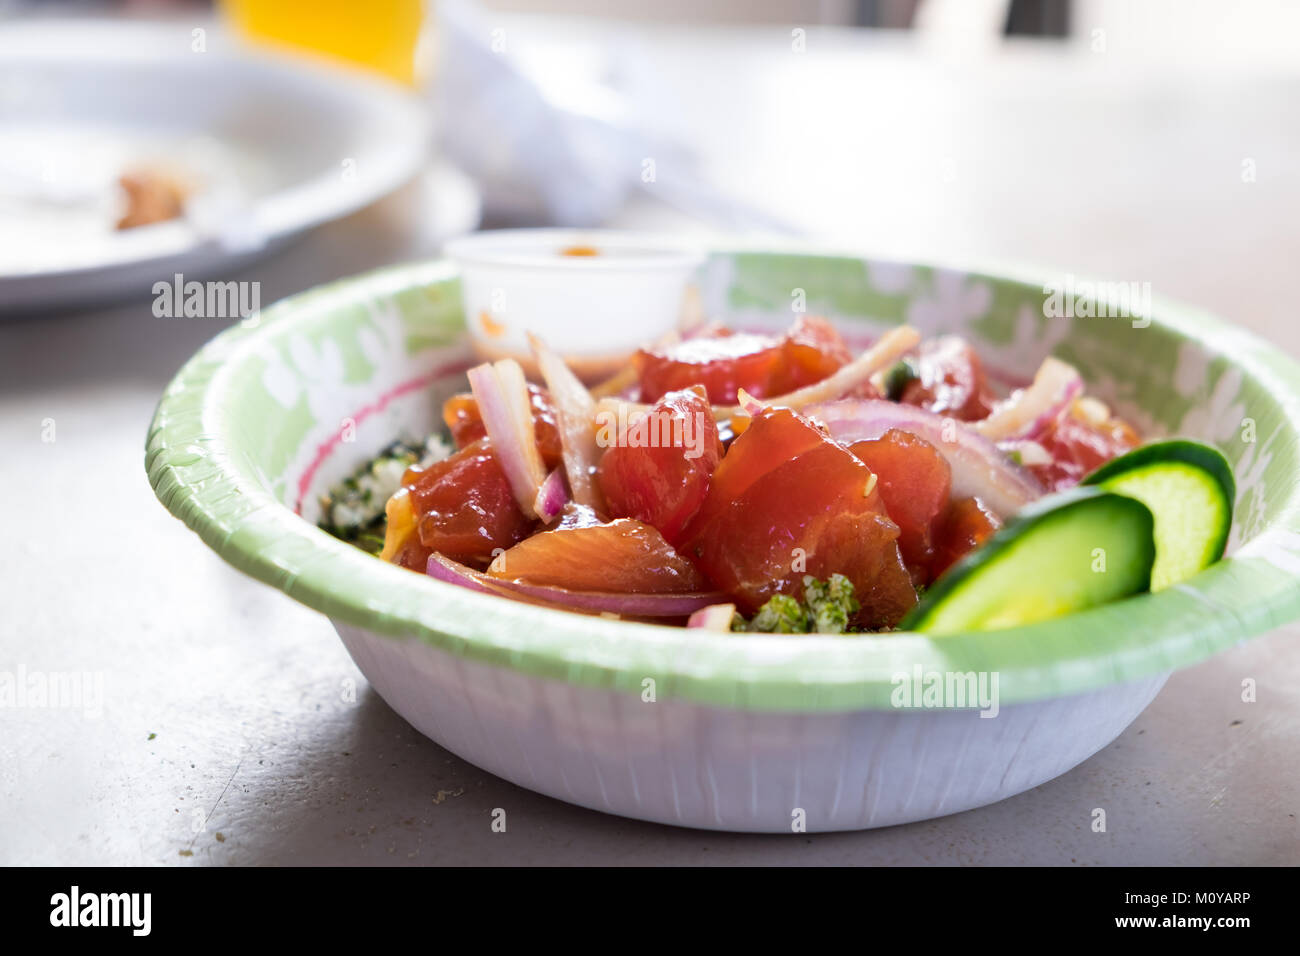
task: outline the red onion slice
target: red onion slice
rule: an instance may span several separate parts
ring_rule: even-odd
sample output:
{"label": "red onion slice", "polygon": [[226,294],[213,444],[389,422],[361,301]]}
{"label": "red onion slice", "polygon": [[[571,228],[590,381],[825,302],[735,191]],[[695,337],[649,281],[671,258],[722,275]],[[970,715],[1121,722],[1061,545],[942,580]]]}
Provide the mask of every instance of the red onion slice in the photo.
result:
{"label": "red onion slice", "polygon": [[549,524],[560,514],[569,499],[561,471],[557,468],[551,471],[539,489],[534,504],[538,516],[544,522]]}
{"label": "red onion slice", "polygon": [[470,369],[467,376],[494,451],[508,480],[521,511],[529,517],[538,517],[535,505],[546,474],[537,445],[530,398],[522,368],[512,359],[505,359],[492,364],[483,364]]}
{"label": "red onion slice", "polygon": [[604,508],[603,497],[593,475],[600,456],[595,429],[595,402],[591,394],[562,359],[535,336],[530,333],[529,340],[540,371],[548,390],[557,415],[564,467],[574,501],[598,511]]}
{"label": "red onion slice", "polygon": [[1083,392],[1083,379],[1074,367],[1056,358],[1050,356],[1043,361],[1032,383],[995,407],[988,417],[971,425],[977,432],[995,441],[1010,439],[1036,439],[1068,410],[1073,401]]}
{"label": "red onion slice", "polygon": [[833,438],[843,443],[877,439],[893,427],[919,436],[934,445],[949,463],[952,471],[952,493],[954,497],[976,496],[1003,519],[1042,495],[1042,488],[1034,478],[1011,462],[991,441],[972,430],[968,424],[913,406],[877,399],[851,399],[805,407],[804,414],[827,425]]}
{"label": "red onion slice", "polygon": [[730,603],[711,605],[696,611],[690,615],[687,627],[717,631],[730,633],[731,629],[731,624],[736,612],[735,605]]}
{"label": "red onion slice", "polygon": [[518,599],[529,603],[592,614],[615,614],[622,617],[645,618],[686,618],[700,609],[719,604],[726,596],[721,592],[651,593],[624,593],[577,591],[553,586],[533,585],[523,581],[489,576],[460,564],[435,552],[430,555],[426,570],[430,577],[479,592]]}
{"label": "red onion slice", "polygon": [[447,583],[461,586],[471,590],[494,595],[501,593],[489,585],[487,576],[463,565],[434,551],[427,561],[426,573],[437,580]]}
{"label": "red onion slice", "polygon": [[493,583],[519,595],[547,603],[592,613],[610,613],[631,617],[672,618],[686,617],[698,610],[721,601],[725,596],[722,592],[632,593],[576,591],[553,586],[534,585],[523,581],[511,579],[492,579]]}
{"label": "red onion slice", "polygon": [[737,395],[738,406],[745,415],[752,416],[756,415],[762,411],[767,407],[763,402],[755,398],[742,388],[738,388]]}

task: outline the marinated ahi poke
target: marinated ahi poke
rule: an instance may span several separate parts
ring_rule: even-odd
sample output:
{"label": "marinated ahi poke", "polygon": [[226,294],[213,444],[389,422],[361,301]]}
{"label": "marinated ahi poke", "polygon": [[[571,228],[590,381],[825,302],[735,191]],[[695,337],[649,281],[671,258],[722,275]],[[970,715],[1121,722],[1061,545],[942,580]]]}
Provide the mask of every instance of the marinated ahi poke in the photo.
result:
{"label": "marinated ahi poke", "polygon": [[908,629],[944,634],[1026,624],[1171,585],[1223,556],[1235,498],[1232,471],[1218,450],[1186,439],[1148,442],[1086,389],[1077,369],[1051,356],[1018,388],[989,375],[971,344],[954,334],[924,339],[911,327],[893,328],[856,355],[832,323],[801,315],[784,334],[762,334],[712,325],[641,347],[615,376],[588,388],[542,340],[532,339],[536,382],[511,358],[469,369],[468,390],[445,401],[445,435],[396,443],[323,498],[322,527],[400,567],[487,594],[581,613],[737,632],[858,633]]}

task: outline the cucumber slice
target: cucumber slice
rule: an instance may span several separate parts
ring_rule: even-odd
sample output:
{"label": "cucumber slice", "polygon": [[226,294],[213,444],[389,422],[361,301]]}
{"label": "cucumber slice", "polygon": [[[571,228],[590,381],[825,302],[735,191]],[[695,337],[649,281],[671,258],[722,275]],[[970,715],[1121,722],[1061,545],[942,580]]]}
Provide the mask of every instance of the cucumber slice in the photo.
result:
{"label": "cucumber slice", "polygon": [[1217,561],[1223,555],[1231,525],[1236,484],[1228,461],[1216,448],[1197,442],[1179,439],[1147,444],[1103,465],[1081,482],[1141,500],[1155,514],[1156,558],[1151,577],[1151,591],[1158,591],[1185,579]]}
{"label": "cucumber slice", "polygon": [[1091,487],[1073,489],[1047,496],[1019,511],[1007,524],[938,579],[898,626],[937,635],[976,630],[991,630],[1037,622],[1119,599],[1148,589],[1155,553],[1153,534],[1154,519],[1148,507],[1137,499]]}

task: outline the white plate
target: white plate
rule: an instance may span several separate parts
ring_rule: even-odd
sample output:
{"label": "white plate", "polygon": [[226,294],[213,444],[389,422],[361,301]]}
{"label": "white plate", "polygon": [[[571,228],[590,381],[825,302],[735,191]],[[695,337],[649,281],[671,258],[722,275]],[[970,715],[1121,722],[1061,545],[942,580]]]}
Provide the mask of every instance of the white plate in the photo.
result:
{"label": "white plate", "polygon": [[[430,133],[428,111],[413,94],[369,74],[308,58],[251,50],[212,25],[77,21],[7,24],[0,37],[0,312],[17,313],[135,295],[147,296],[153,283],[181,271],[188,280],[226,272],[270,251],[298,233],[364,207],[410,179],[426,157]],[[176,168],[196,183],[185,218],[130,230],[115,231],[116,178],[129,166],[160,164]]]}

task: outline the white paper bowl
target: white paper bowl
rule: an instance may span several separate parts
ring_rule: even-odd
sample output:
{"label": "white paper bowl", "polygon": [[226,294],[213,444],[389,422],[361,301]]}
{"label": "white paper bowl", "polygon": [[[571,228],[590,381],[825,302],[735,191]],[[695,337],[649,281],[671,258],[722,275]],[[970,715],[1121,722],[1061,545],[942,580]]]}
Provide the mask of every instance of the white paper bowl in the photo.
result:
{"label": "white paper bowl", "polygon": [[469,762],[528,789],[595,810],[655,822],[715,830],[781,833],[867,829],[928,819],[983,806],[1023,792],[1063,774],[1113,741],[1152,701],[1168,677],[1167,673],[1085,694],[1002,707],[994,718],[982,718],[977,710],[860,710],[838,713],[747,712],[672,700],[648,701],[636,693],[576,686],[462,659],[417,641],[400,641],[336,620],[332,621],[354,661],[385,701],[417,730]]}
{"label": "white paper bowl", "polygon": [[[1160,302],[1149,324],[1088,318],[1068,322],[1043,315],[1042,277],[971,272],[794,253],[715,253],[699,276],[704,304],[742,327],[775,328],[789,324],[789,289],[806,289],[809,307],[859,335],[905,320],[929,332],[962,331],[995,368],[1025,371],[1051,351],[1080,366],[1091,391],[1147,430],[1213,440],[1235,467],[1239,493],[1229,556],[1178,586],[1029,626],[939,637],[901,631],[871,635],[731,635],[583,616],[472,592],[379,561],[315,528],[317,495],[399,434],[421,435],[438,426],[440,398],[465,386],[464,369],[472,363],[456,272],[445,262],[396,267],[314,290],[266,309],[257,328],[234,328],[213,341],[181,371],[161,401],[149,438],[146,466],[160,499],[231,563],[330,617],[360,668],[385,700],[422,732],[453,752],[522,786],[611,813],[689,826],[789,833],[880,826],[938,816],[1003,799],[1061,774],[1116,738],[1156,694],[1169,673],[1300,615],[1300,369],[1274,348],[1205,315]],[[980,717],[980,706],[947,698],[940,710],[895,697],[917,668],[924,679],[970,673],[998,679],[997,717]],[[1243,444],[1237,429],[1248,411],[1259,441]]]}

